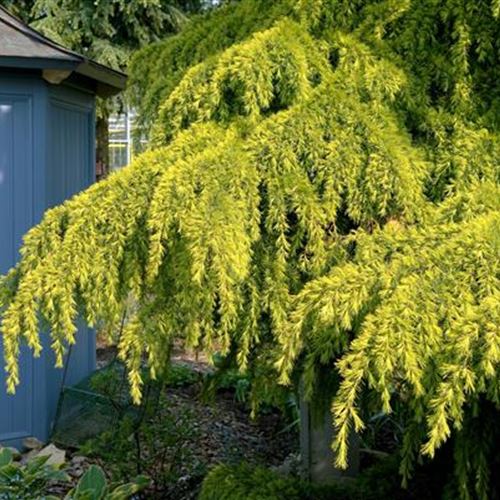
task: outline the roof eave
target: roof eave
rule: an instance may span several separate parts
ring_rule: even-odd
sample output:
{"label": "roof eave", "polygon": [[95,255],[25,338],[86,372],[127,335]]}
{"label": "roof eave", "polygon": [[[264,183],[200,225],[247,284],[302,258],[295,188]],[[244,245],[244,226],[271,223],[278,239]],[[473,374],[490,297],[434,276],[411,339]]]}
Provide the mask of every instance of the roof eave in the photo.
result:
{"label": "roof eave", "polygon": [[109,97],[117,94],[126,88],[127,75],[123,73],[107,67],[88,59],[84,59],[82,63],[75,69],[75,73],[93,79],[97,84],[97,94],[101,97]]}
{"label": "roof eave", "polygon": [[47,69],[62,69],[74,71],[81,64],[81,60],[55,59],[53,58],[31,57],[1,56],[0,57],[0,68],[38,69],[42,70]]}

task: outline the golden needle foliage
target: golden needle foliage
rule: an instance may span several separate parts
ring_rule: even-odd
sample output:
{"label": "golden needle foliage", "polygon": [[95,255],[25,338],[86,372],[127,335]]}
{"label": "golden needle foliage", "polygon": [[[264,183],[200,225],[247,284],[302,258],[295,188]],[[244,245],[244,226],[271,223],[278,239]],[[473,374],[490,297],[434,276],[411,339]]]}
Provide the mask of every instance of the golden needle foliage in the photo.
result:
{"label": "golden needle foliage", "polygon": [[[477,434],[477,420],[493,428],[499,405],[500,328],[500,230],[499,145],[497,115],[499,90],[490,66],[498,55],[498,6],[494,3],[460,10],[463,2],[447,0],[442,11],[431,2],[350,2],[321,0],[283,1],[263,15],[261,2],[242,1],[217,9],[173,38],[139,53],[133,66],[134,96],[154,94],[161,103],[145,121],[151,121],[151,150],[103,182],[46,213],[43,221],[26,235],[20,263],[0,283],[3,343],[10,392],[19,382],[18,358],[21,342],[27,342],[37,356],[41,350],[39,318],[47,325],[59,366],[67,346],[75,341],[77,317],[110,330],[120,322],[126,301],[136,304],[119,343],[119,355],[127,363],[134,399],[141,399],[141,366],[144,353],[153,375],[165,367],[172,338],[180,337],[191,347],[235,353],[242,371],[262,362],[276,370],[281,383],[290,383],[293,373],[302,372],[309,397],[315,397],[320,371],[341,375],[340,389],[333,397],[332,412],[338,431],[335,443],[339,466],[346,466],[348,437],[352,429],[364,429],[363,393],[375,394],[378,407],[389,413],[396,398],[407,408],[402,471],[407,478],[419,453],[430,456],[453,434],[459,495],[466,499],[474,489],[482,499],[488,496],[491,442]],[[224,36],[210,45],[202,58],[200,34],[220,25]],[[198,51],[180,61],[176,46],[199,41]],[[177,73],[175,78],[161,72],[170,63]],[[226,30],[242,23],[232,42]],[[444,25],[439,33],[434,32],[438,17]],[[150,97],[144,111],[152,110]]]}

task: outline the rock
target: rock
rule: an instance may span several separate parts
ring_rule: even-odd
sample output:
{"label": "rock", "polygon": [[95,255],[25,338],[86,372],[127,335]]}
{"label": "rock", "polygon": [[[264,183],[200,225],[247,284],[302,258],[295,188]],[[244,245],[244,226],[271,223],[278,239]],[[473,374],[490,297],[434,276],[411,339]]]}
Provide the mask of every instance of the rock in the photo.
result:
{"label": "rock", "polygon": [[41,441],[34,437],[28,437],[23,440],[23,447],[29,450],[38,450],[42,449],[44,445]]}
{"label": "rock", "polygon": [[72,477],[79,478],[83,475],[84,471],[83,469],[79,467],[74,467],[76,468],[70,468],[68,472]]}
{"label": "rock", "polygon": [[301,458],[300,454],[292,453],[285,460],[281,465],[270,468],[278,474],[285,476],[292,475],[297,475],[300,470]]}
{"label": "rock", "polygon": [[38,452],[36,456],[40,457],[41,456],[47,456],[51,457],[47,460],[46,464],[50,465],[61,466],[65,464],[66,458],[66,452],[58,448],[53,444],[50,444]]}
{"label": "rock", "polygon": [[87,458],[83,456],[80,456],[74,455],[71,460],[71,464],[75,466],[80,466],[86,462]]}

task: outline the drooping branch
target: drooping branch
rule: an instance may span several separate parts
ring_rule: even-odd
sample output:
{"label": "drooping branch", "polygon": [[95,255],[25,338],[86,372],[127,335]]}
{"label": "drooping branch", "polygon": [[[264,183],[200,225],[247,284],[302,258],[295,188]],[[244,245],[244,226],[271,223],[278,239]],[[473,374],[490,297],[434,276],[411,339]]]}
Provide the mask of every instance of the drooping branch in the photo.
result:
{"label": "drooping branch", "polygon": [[[344,466],[350,429],[363,427],[361,396],[366,389],[377,395],[381,408],[389,413],[394,397],[404,399],[409,414],[402,467],[407,475],[419,451],[431,456],[452,433],[470,440],[470,408],[498,404],[499,337],[499,139],[488,113],[482,113],[490,101],[478,92],[475,114],[454,109],[452,99],[464,78],[483,83],[490,79],[481,61],[470,59],[477,72],[446,75],[455,90],[449,92],[429,81],[430,68],[423,73],[412,68],[422,57],[403,59],[410,49],[403,43],[413,31],[412,9],[391,11],[391,4],[354,9],[351,20],[345,2],[338,2],[337,18],[345,32],[333,30],[323,8],[329,1],[314,2],[316,24],[284,19],[212,57],[201,58],[173,84],[159,107],[154,128],[154,147],[126,168],[46,214],[42,222],[26,235],[20,264],[0,282],[1,327],[10,392],[20,383],[17,363],[21,341],[40,354],[39,318],[46,324],[59,365],[67,346],[75,341],[77,316],[110,331],[120,320],[126,302],[134,306],[118,347],[127,368],[135,401],[141,397],[143,355],[154,377],[168,362],[168,347],[175,336],[194,347],[235,353],[241,369],[251,369],[257,353],[288,384],[296,371],[306,370],[307,394],[314,398],[316,366],[341,372],[342,382],[331,409],[339,430],[335,444],[340,464]],[[479,475],[484,486],[486,474],[466,452],[457,467]],[[377,22],[379,12],[389,12],[392,18]],[[167,44],[160,53],[173,58]],[[381,33],[393,29],[392,38]]]}

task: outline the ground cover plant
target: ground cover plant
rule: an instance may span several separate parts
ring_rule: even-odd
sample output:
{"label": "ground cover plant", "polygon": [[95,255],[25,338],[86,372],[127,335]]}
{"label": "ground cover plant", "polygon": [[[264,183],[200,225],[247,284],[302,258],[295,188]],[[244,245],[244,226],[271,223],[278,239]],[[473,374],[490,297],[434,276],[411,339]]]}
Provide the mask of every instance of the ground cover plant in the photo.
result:
{"label": "ground cover plant", "polygon": [[39,317],[47,324],[59,365],[76,332],[75,320],[81,313],[90,324],[116,328],[131,297],[137,305],[118,345],[120,357],[126,363],[134,400],[141,401],[143,355],[153,377],[165,370],[173,338],[181,338],[189,347],[220,352],[252,377],[253,405],[273,396],[276,383],[295,384],[301,376],[308,399],[327,401],[337,428],[334,445],[339,468],[347,466],[349,433],[362,430],[371,415],[400,407],[403,426],[400,473],[407,481],[420,457],[432,458],[449,443],[455,466],[447,491],[459,498],[493,498],[497,493],[492,474],[498,464],[500,377],[500,245],[499,128],[500,89],[498,81],[500,27],[498,2],[426,1],[391,2],[314,0],[263,2],[241,0],[216,9],[175,37],[140,52],[133,65],[132,96],[145,98],[145,126],[150,130],[151,148],[129,167],[51,211],[25,238],[21,262],[0,283],[3,343],[10,392],[20,383],[17,362],[21,341],[40,354]]}

